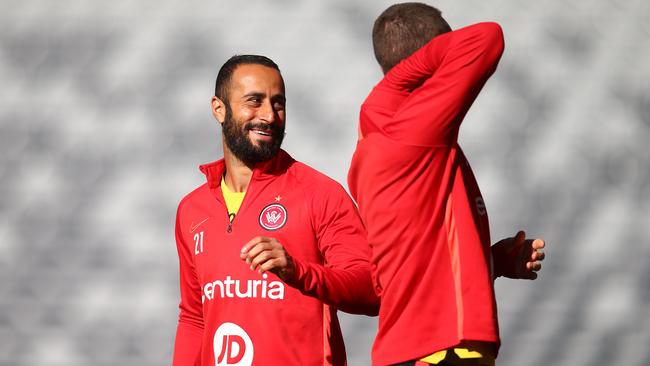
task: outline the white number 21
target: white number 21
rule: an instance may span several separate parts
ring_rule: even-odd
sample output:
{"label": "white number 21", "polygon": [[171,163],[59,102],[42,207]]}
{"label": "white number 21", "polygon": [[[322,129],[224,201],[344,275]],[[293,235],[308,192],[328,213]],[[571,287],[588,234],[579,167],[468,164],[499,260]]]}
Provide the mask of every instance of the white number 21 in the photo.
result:
{"label": "white number 21", "polygon": [[198,233],[197,232],[194,236],[195,246],[195,255],[196,255],[203,252],[203,242],[204,232],[202,231]]}

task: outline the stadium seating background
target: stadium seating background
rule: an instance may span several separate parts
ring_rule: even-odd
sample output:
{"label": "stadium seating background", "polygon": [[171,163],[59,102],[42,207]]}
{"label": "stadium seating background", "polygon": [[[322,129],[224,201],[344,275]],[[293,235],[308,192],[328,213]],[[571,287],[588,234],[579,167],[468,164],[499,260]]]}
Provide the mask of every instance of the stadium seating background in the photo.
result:
{"label": "stadium seating background", "polygon": [[[359,105],[380,76],[372,55],[370,33],[373,20],[391,1],[196,1],[0,0],[0,225],[0,365],[162,365],[170,363],[178,302],[177,259],[172,230],[176,206],[181,197],[203,181],[195,166],[221,156],[220,132],[208,109],[218,67],[233,53],[266,54],[279,63],[288,86],[288,124],[285,148],[296,157],[345,184],[346,172],[356,139],[356,121]],[[436,2],[454,28],[485,20],[498,21],[505,30],[506,50],[499,67],[466,118],[459,137],[482,188],[490,215],[493,240],[511,235],[520,227],[549,241],[548,256],[542,275],[534,282],[498,279],[497,292],[503,343],[499,359],[501,365],[650,365],[650,228],[650,88],[650,2],[639,0],[584,1],[442,1]],[[350,365],[368,365],[375,319],[342,315]]]}

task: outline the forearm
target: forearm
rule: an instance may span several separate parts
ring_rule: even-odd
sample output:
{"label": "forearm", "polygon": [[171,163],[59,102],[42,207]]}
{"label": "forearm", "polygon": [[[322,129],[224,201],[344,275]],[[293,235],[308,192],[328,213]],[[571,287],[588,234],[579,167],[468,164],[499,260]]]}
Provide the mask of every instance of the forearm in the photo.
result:
{"label": "forearm", "polygon": [[320,264],[295,262],[295,272],[292,278],[287,280],[287,284],[297,289],[306,295],[317,298],[325,303],[348,313],[370,315],[377,315],[379,307],[379,299],[374,290],[371,278],[370,267],[368,263],[362,263],[346,268],[332,268]]}

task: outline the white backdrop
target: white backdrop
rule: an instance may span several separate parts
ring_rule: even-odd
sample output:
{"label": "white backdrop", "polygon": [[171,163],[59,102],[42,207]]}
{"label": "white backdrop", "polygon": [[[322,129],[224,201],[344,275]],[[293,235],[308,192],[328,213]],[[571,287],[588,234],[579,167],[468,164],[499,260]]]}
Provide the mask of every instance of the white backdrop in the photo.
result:
{"label": "white backdrop", "polygon": [[[268,55],[280,65],[287,84],[288,115],[285,147],[292,155],[344,183],[355,141],[358,107],[380,75],[371,53],[370,32],[375,17],[392,2],[343,0],[327,1],[179,1],[0,0],[0,265],[0,365],[162,365],[170,363],[178,301],[177,260],[173,235],[174,210],[181,197],[203,181],[197,165],[220,157],[220,132],[208,109],[218,67],[235,52]],[[520,228],[549,241],[548,258],[537,282],[498,280],[497,293],[503,343],[499,360],[501,365],[650,365],[650,246],[650,148],[646,145],[650,137],[650,3],[642,0],[584,1],[442,1],[435,2],[454,28],[485,20],[498,21],[505,30],[506,50],[497,71],[466,118],[460,138],[483,191],[491,219],[493,239],[510,235]],[[372,318],[342,315],[350,365],[367,365],[376,323]]]}

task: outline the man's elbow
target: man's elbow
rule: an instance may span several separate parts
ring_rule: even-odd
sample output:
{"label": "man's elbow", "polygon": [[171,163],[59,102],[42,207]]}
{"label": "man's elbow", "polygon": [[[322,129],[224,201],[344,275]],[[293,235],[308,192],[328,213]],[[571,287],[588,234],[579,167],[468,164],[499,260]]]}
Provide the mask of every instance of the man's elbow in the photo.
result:
{"label": "man's elbow", "polygon": [[503,29],[498,23],[494,22],[486,22],[482,23],[483,43],[485,47],[486,52],[486,56],[495,61],[498,61],[503,53],[505,44],[504,39]]}

